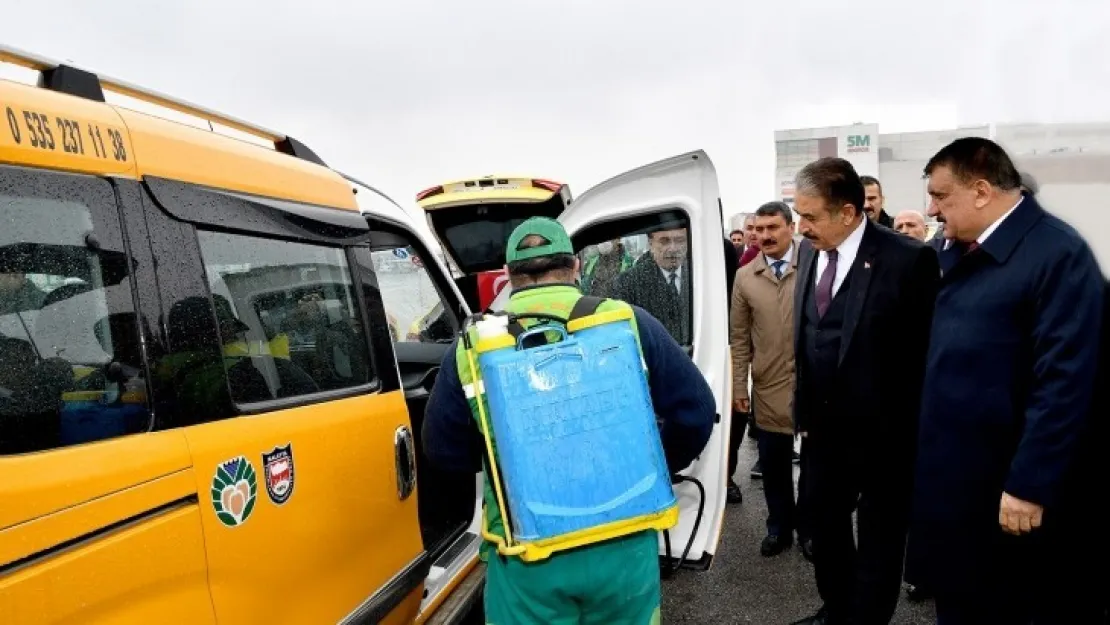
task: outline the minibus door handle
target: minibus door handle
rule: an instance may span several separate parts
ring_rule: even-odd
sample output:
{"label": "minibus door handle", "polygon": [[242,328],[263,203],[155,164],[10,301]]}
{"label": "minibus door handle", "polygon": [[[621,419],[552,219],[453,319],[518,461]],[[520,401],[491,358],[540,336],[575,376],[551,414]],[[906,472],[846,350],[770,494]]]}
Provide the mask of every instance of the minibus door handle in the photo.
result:
{"label": "minibus door handle", "polygon": [[416,485],[416,468],[415,447],[412,433],[408,426],[400,426],[395,433],[395,462],[397,478],[397,486],[398,498],[403,501],[411,495]]}

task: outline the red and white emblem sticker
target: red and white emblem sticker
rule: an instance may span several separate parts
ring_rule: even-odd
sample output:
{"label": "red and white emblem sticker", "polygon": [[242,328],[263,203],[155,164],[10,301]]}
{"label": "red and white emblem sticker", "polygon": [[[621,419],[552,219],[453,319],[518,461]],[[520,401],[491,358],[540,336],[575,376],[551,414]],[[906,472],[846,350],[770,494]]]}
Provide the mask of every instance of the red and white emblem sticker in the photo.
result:
{"label": "red and white emblem sticker", "polygon": [[262,462],[264,470],[264,479],[267,493],[271,501],[277,505],[281,505],[288,501],[293,492],[295,475],[292,448],[291,443],[283,447],[275,447],[271,452],[262,454]]}

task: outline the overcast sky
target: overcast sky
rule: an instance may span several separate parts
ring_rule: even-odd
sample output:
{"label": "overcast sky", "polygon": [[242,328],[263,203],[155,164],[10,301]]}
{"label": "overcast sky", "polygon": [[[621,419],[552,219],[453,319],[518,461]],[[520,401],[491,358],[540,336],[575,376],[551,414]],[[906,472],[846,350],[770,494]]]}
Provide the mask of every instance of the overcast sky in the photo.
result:
{"label": "overcast sky", "polygon": [[239,0],[6,0],[4,39],[9,44],[106,73],[287,132],[310,146],[331,165],[372,183],[411,207],[415,192],[448,179],[494,173],[522,173],[567,181],[575,194],[624,170],[686,150],[704,148],[717,166],[726,213],[751,209],[775,196],[773,132],[777,129],[873,122],[884,132],[935,129],[990,121],[1105,121],[1110,115],[1110,7],[1108,0],[761,1],[467,0],[430,2]]}

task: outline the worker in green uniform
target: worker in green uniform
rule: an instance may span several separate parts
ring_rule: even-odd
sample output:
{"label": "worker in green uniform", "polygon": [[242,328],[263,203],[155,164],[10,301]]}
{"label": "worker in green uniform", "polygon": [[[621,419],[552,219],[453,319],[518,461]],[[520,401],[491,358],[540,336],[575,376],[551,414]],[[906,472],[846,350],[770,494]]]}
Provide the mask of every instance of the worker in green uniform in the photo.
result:
{"label": "worker in green uniform", "polygon": [[[501,555],[491,541],[482,543],[481,558],[487,563],[485,598],[486,622],[491,625],[541,624],[548,625],[648,625],[660,622],[660,580],[657,531],[644,531],[555,553],[545,560],[530,563],[513,556]],[[662,421],[660,433],[668,469],[673,474],[687,467],[703,449],[710,436],[716,412],[713,393],[697,368],[660,322],[640,308],[633,306],[634,322],[646,366],[653,406]],[[509,237],[506,258],[512,293],[505,311],[515,314],[540,313],[568,318],[582,294],[575,285],[580,266],[569,238],[559,222],[545,218],[532,218],[522,223]],[[445,357],[426,409],[422,444],[429,461],[448,471],[478,471],[483,469],[484,450],[475,399],[482,385],[474,385],[464,342],[456,341]],[[487,476],[484,480],[484,513],[487,533],[500,538],[506,535],[497,501]],[[596,310],[600,312],[630,306],[622,301],[606,300]]]}

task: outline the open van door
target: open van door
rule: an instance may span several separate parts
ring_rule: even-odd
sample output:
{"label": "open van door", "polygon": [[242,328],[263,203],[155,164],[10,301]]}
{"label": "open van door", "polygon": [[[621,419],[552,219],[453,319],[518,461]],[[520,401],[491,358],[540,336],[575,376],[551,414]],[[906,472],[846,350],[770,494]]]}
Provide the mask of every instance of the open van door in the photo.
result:
{"label": "open van door", "polygon": [[[558,218],[570,234],[577,251],[606,242],[613,242],[612,253],[622,255],[624,263],[615,263],[617,275],[605,280],[595,272],[588,288],[590,295],[621,298],[654,314],[688,352],[712,388],[716,402],[717,417],[710,440],[698,459],[680,474],[693,479],[674,485],[681,508],[680,524],[660,536],[660,554],[674,565],[703,570],[708,568],[718,545],[726,502],[729,427],[726,416],[731,416],[731,388],[726,285],[718,183],[714,166],[703,150],[666,159],[628,172],[600,184],[578,197]],[[678,268],[677,289],[628,288],[628,283],[660,279],[673,268]]]}
{"label": "open van door", "polygon": [[432,245],[406,211],[389,196],[348,175],[346,179],[358,189],[357,202],[370,227],[368,266],[385,268],[396,259],[405,259],[399,271],[375,271],[376,284],[392,338],[392,345],[408,411],[416,460],[416,494],[421,539],[430,564],[424,583],[424,594],[416,624],[437,625],[455,622],[481,599],[485,568],[478,566],[478,548],[480,544],[481,493],[480,473],[444,471],[428,462],[423,452],[422,431],[429,397],[438,375],[441,362],[470,311],[451,279],[451,273],[432,251]]}

